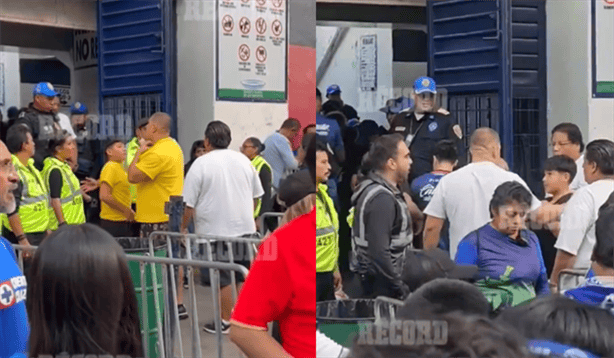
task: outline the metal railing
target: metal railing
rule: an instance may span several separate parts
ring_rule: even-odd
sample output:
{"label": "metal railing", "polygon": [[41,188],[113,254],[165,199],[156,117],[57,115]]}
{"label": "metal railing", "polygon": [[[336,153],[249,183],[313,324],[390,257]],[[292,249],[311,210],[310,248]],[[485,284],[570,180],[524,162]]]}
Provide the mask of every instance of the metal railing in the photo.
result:
{"label": "metal railing", "polygon": [[282,216],[283,218],[284,213],[270,212],[269,212],[261,214],[258,218],[259,224],[260,231],[259,229],[259,233],[263,238],[266,234],[267,228],[265,222],[264,222],[266,218],[277,218],[278,223],[278,225],[281,220]]}
{"label": "metal railing", "polygon": [[[193,275],[194,269],[209,270],[213,306],[214,323],[216,330],[217,357],[223,358],[223,349],[220,295],[220,271],[230,271],[233,305],[238,298],[236,273],[240,273],[246,278],[249,271],[246,267],[235,262],[237,257],[233,245],[238,244],[246,245],[247,251],[247,261],[252,262],[255,257],[259,245],[261,241],[261,237],[226,237],[191,234],[186,235],[168,232],[153,232],[147,239],[143,239],[147,246],[140,249],[144,256],[126,255],[127,260],[131,262],[138,262],[141,285],[140,295],[142,304],[140,315],[142,331],[144,353],[145,357],[153,356],[150,351],[149,312],[148,294],[146,278],[146,267],[150,270],[153,289],[153,303],[156,314],[157,346],[160,358],[173,357],[186,357],[183,346],[177,301],[177,281],[174,274],[175,268],[180,266],[187,267],[189,285],[188,294],[193,310],[191,323],[192,341],[191,354],[187,357],[202,358],[195,280]],[[163,248],[168,250],[168,257],[177,247],[172,245],[173,241],[181,241],[185,243],[187,259],[183,259],[163,257],[155,257],[155,250]],[[228,262],[220,262],[215,260],[212,243],[223,244],[228,252]],[[205,245],[207,256],[206,260],[192,258],[192,245]],[[23,272],[23,252],[37,250],[35,246],[12,245],[18,252],[18,261]],[[162,288],[158,282],[158,265],[162,265]],[[162,238],[165,245],[154,247],[155,241],[159,243]],[[161,287],[164,299],[161,303],[158,293]],[[160,307],[164,307],[164,317],[160,317]],[[178,352],[175,352],[175,345],[178,341]]]}

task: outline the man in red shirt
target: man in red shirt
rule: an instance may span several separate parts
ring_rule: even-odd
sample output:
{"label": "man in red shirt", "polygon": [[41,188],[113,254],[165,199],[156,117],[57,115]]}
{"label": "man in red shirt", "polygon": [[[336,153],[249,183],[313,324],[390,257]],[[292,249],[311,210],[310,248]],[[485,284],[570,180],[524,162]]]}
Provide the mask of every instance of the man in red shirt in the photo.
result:
{"label": "man in red shirt", "polygon": [[[310,213],[299,217],[276,231],[262,243],[257,256],[248,275],[232,314],[230,338],[249,358],[291,357],[299,358],[316,356],[316,315],[315,254],[315,245],[316,213],[315,208]],[[283,347],[266,332],[268,323],[278,320]]]}

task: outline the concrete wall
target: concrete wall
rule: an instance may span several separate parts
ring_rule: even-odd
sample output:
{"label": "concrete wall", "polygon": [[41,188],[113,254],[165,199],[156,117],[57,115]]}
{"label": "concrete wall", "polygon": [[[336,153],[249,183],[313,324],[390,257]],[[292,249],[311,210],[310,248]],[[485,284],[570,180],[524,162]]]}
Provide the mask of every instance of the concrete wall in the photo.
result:
{"label": "concrete wall", "polygon": [[5,21],[30,24],[34,24],[57,27],[79,29],[96,30],[96,1],[88,0],[2,0],[0,3],[0,20]]}
{"label": "concrete wall", "polygon": [[4,66],[4,100],[3,105],[0,105],[0,109],[6,119],[7,110],[12,106],[17,106],[21,103],[20,96],[20,72],[13,69],[19,69],[19,53],[17,48],[11,47],[0,46],[0,61]]}
{"label": "concrete wall", "polygon": [[591,1],[575,0],[571,1],[546,1],[547,30],[548,82],[548,125],[549,131],[558,124],[564,122],[572,122],[578,125],[583,133],[585,142],[600,138],[614,139],[614,99],[597,99],[592,97],[592,64]]}
{"label": "concrete wall", "polygon": [[[385,122],[385,114],[378,111],[393,94],[392,39],[392,28],[375,28],[351,27],[336,52],[327,70],[318,85],[324,96],[327,87],[332,84],[340,85],[344,102],[355,107],[361,119],[373,119],[381,123]],[[378,90],[373,92],[365,92],[360,90],[360,70],[359,66],[360,56],[359,40],[362,35],[377,35],[377,54],[378,76],[377,80]],[[321,26],[316,26],[317,43],[316,50],[317,67],[323,59],[322,51],[326,51],[334,35],[336,28]]]}

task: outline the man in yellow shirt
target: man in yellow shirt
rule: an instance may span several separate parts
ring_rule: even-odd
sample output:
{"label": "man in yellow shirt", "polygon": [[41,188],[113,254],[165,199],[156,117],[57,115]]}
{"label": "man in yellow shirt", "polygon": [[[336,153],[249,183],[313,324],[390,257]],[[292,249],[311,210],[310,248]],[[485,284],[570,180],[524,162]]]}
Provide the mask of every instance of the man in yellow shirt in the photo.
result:
{"label": "man in yellow shirt", "polygon": [[128,170],[128,181],[137,186],[137,202],[136,221],[141,224],[140,236],[144,238],[149,236],[154,231],[169,231],[169,217],[165,212],[165,203],[169,201],[171,196],[181,196],[183,189],[184,170],[183,165],[184,161],[182,151],[179,145],[170,135],[171,118],[168,114],[159,112],[152,115],[142,131],[143,140]]}
{"label": "man in yellow shirt", "polygon": [[119,140],[112,140],[105,145],[105,154],[107,158],[107,162],[103,168],[100,177],[100,197],[101,201],[100,226],[115,237],[133,237],[138,235],[138,228],[134,226],[135,217],[135,213],[131,208],[130,183],[129,185],[127,174],[123,166],[123,163],[126,157],[126,149],[124,143]]}

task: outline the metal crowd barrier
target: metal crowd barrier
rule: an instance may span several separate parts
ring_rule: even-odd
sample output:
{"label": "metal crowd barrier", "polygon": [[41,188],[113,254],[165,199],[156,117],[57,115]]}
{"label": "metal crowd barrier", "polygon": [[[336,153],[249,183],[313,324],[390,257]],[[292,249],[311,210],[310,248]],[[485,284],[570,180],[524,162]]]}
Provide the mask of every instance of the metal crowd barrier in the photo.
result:
{"label": "metal crowd barrier", "polygon": [[[236,276],[237,272],[246,277],[249,271],[246,267],[235,263],[234,243],[246,244],[249,261],[252,262],[257,252],[257,246],[262,242],[260,238],[247,237],[243,238],[231,237],[209,236],[193,234],[184,235],[179,233],[163,232],[153,232],[148,239],[141,239],[147,244],[145,256],[125,255],[128,261],[139,263],[141,287],[141,324],[143,336],[144,357],[150,357],[159,356],[150,351],[149,312],[148,294],[146,278],[146,266],[149,267],[152,279],[154,308],[156,313],[157,349],[160,358],[173,357],[185,357],[202,358],[195,280],[194,281],[193,269],[209,270],[213,305],[214,323],[216,328],[217,358],[223,358],[223,344],[221,328],[220,283],[220,270],[230,271],[232,290],[233,304],[237,299]],[[177,302],[177,284],[174,273],[176,266],[183,266],[188,268],[188,280],[189,284],[188,295],[193,309],[190,313],[191,317],[192,343],[191,355],[185,355],[183,346]],[[167,256],[171,255],[173,249],[172,240],[185,240],[187,259],[178,259],[163,257],[155,257],[155,253],[154,242],[160,239],[165,239],[165,246],[168,251]],[[228,262],[222,262],[212,261],[213,255],[212,242],[225,243],[228,250]],[[191,248],[193,244],[205,245],[209,260],[197,260],[192,258],[192,252]],[[23,250],[32,251],[38,248],[33,246],[13,245],[18,252],[18,259],[20,267],[23,272]],[[161,302],[158,294],[159,288],[157,270],[157,265],[162,265],[162,291],[165,302]],[[160,317],[160,307],[164,307],[164,318]],[[175,342],[179,342],[178,348],[179,354],[175,354]]]}
{"label": "metal crowd barrier", "polygon": [[267,228],[264,221],[265,219],[270,217],[273,218],[277,218],[278,225],[279,223],[284,214],[284,213],[271,212],[267,212],[260,215],[258,218],[260,230],[259,231],[260,234],[263,238],[266,234],[267,230]]}

